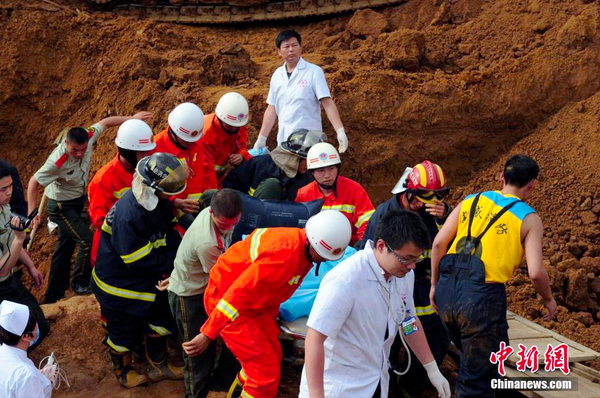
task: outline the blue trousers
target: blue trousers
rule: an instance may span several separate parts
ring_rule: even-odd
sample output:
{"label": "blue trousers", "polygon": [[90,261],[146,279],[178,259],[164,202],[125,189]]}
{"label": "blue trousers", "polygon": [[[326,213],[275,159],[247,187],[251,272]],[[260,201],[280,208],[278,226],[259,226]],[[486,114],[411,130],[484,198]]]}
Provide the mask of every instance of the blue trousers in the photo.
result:
{"label": "blue trousers", "polygon": [[452,254],[444,257],[440,263],[440,279],[436,286],[436,297],[439,313],[452,341],[461,352],[460,367],[455,393],[457,398],[478,397],[495,397],[495,393],[491,388],[491,380],[499,377],[497,365],[490,363],[490,354],[499,350],[500,341],[504,341],[508,345],[508,325],[506,319],[506,294],[504,285],[497,283],[485,283],[485,268],[481,260],[474,256],[466,256],[459,254]]}

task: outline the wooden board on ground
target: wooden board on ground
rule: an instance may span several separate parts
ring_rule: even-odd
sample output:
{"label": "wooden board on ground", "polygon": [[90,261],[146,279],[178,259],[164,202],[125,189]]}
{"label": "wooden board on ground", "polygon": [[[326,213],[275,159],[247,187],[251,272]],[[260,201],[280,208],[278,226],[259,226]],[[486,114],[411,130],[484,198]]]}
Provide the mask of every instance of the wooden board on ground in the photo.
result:
{"label": "wooden board on ground", "polygon": [[508,310],[507,317],[509,328],[509,332],[508,330],[510,346],[515,350],[507,360],[513,367],[519,359],[517,353],[519,350],[519,344],[525,345],[528,349],[533,346],[537,346],[539,353],[538,357],[540,365],[545,363],[545,357],[544,355],[549,344],[555,347],[563,343],[569,345],[569,362],[577,362],[593,360],[600,358],[600,353],[593,350],[535,323],[513,313]]}
{"label": "wooden board on ground", "polygon": [[[583,365],[578,362],[596,359],[600,358],[600,353],[595,351],[546,328],[513,313],[508,310],[507,317],[509,328],[509,336],[510,346],[515,350],[508,360],[509,366],[505,367],[508,378],[536,377],[537,378],[566,377],[560,370],[549,372],[544,371],[545,351],[549,343],[554,347],[563,343],[569,346],[569,359],[571,372],[567,377],[572,378],[576,378],[577,388],[572,391],[519,391],[527,397],[534,398],[600,398],[600,372]],[[538,357],[540,369],[536,373],[516,371],[515,366],[518,358],[519,343],[529,348],[535,344],[540,352]]]}

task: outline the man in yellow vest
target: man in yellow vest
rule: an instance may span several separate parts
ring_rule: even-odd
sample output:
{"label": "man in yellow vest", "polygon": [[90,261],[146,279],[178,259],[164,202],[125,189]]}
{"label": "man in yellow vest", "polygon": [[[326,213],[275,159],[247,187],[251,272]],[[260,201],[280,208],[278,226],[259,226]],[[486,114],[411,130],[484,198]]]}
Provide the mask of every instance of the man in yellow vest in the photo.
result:
{"label": "man in yellow vest", "polygon": [[542,247],[543,225],[535,210],[522,201],[530,196],[535,187],[539,170],[537,163],[529,157],[522,155],[514,155],[507,160],[502,177],[503,187],[501,191],[489,191],[469,196],[455,208],[434,240],[431,259],[431,303],[436,307],[454,343],[461,352],[460,369],[456,385],[456,397],[495,397],[495,392],[491,388],[491,380],[498,377],[497,366],[491,363],[490,354],[498,350],[502,341],[508,345],[508,332],[505,283],[513,276],[525,253],[529,276],[549,312],[544,318],[548,321],[555,316],[557,305],[552,296],[547,272],[542,262]]}

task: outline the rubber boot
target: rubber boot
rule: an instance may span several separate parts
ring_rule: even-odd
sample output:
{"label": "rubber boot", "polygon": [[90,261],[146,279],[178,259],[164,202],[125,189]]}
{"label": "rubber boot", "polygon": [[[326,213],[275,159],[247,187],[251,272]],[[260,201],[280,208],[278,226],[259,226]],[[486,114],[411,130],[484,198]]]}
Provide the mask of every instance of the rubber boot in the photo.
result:
{"label": "rubber boot", "polygon": [[227,398],[239,398],[241,395],[243,391],[243,386],[240,380],[239,379],[239,374],[235,379],[230,388],[228,393]]}
{"label": "rubber boot", "polygon": [[180,380],[184,378],[184,374],[183,367],[175,366],[169,363],[167,352],[167,342],[168,336],[164,336],[146,335],[146,358],[148,362],[147,369],[147,377],[153,382],[157,382],[165,379]]}
{"label": "rubber boot", "polygon": [[131,365],[132,355],[130,351],[123,353],[116,352],[111,349],[110,352],[110,358],[117,381],[123,386],[127,388],[132,388],[147,383],[148,380],[146,376],[137,372]]}

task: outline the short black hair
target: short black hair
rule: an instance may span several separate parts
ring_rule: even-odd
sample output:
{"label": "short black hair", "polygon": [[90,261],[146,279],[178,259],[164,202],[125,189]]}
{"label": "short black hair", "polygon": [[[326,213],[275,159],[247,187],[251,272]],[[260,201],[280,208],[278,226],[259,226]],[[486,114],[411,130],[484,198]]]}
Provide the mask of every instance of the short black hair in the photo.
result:
{"label": "short black hair", "polygon": [[390,210],[383,216],[376,226],[375,243],[380,239],[384,240],[393,250],[401,249],[405,244],[412,243],[419,248],[424,250],[431,247],[431,240],[427,228],[420,216],[413,212],[401,210]]}
{"label": "short black hair", "polygon": [[75,127],[69,129],[66,137],[67,141],[75,143],[79,145],[87,143],[89,140],[89,135],[88,130],[82,127]]}
{"label": "short black hair", "polygon": [[539,172],[539,166],[531,157],[524,155],[518,155],[520,154],[512,156],[506,161],[503,174],[504,180],[506,184],[515,186],[519,188],[523,187],[531,181],[537,179]]}
{"label": "short black hair", "polygon": [[37,319],[31,310],[30,311],[29,318],[24,331],[22,335],[17,335],[10,332],[0,326],[0,343],[5,344],[9,346],[16,346],[19,342],[22,336],[26,334],[32,334],[35,329],[37,323]]}
{"label": "short black hair", "polygon": [[0,179],[9,176],[13,177],[12,176],[11,168],[7,166],[7,164],[0,163]]}
{"label": "short black hair", "polygon": [[218,217],[233,218],[238,216],[242,211],[242,201],[239,194],[234,190],[229,188],[225,188],[215,193],[210,202],[210,206],[214,214]]}
{"label": "short black hair", "polygon": [[297,32],[294,30],[285,30],[281,32],[277,35],[276,42],[276,47],[280,49],[282,42],[286,41],[294,37],[297,39],[299,44],[301,45],[301,35]]}

